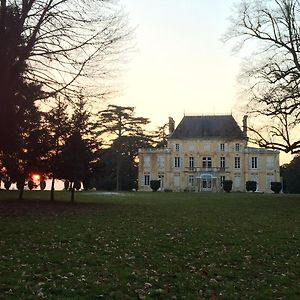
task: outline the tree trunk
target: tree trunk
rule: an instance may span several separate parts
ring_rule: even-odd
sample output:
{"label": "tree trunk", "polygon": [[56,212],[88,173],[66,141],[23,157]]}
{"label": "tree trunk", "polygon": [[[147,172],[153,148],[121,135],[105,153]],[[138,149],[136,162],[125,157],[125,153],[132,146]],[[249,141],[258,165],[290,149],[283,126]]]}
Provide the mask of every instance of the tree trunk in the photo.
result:
{"label": "tree trunk", "polygon": [[53,175],[51,186],[50,201],[54,201],[54,190],[55,192],[54,186],[55,182],[55,178]]}
{"label": "tree trunk", "polygon": [[23,200],[24,184],[20,189],[19,191],[19,195],[18,199],[21,200]]}

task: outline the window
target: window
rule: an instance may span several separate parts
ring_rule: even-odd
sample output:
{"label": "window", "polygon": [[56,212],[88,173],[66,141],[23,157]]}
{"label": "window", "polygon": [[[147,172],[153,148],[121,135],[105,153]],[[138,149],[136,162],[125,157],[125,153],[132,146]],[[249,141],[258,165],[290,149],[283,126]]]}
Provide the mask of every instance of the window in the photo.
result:
{"label": "window", "polygon": [[234,160],[234,166],[236,169],[240,169],[240,157],[235,157]]}
{"label": "window", "polygon": [[225,151],[225,145],[226,144],[222,143],[220,145],[220,151]]}
{"label": "window", "polygon": [[194,175],[189,175],[188,178],[188,185],[190,186],[194,186]]}
{"label": "window", "polygon": [[221,169],[225,169],[225,157],[220,157],[220,167]]}
{"label": "window", "polygon": [[194,152],[195,150],[195,145],[194,144],[190,144],[189,147],[189,152]]}
{"label": "window", "polygon": [[204,144],[204,145],[203,147],[204,151],[208,152],[206,151],[210,151],[210,144]]}
{"label": "window", "polygon": [[150,168],[150,156],[144,156],[144,168]]}
{"label": "window", "polygon": [[266,158],[266,164],[267,170],[272,170],[274,167],[274,157],[270,156]]}
{"label": "window", "polygon": [[144,184],[145,186],[149,186],[150,184],[150,175],[144,175]]}
{"label": "window", "polygon": [[266,187],[267,189],[271,189],[271,182],[275,181],[274,180],[274,176],[272,175],[267,175],[266,180]]}
{"label": "window", "polygon": [[203,157],[202,162],[202,167],[205,168],[211,168],[212,166],[212,161],[211,157]]}
{"label": "window", "polygon": [[176,168],[180,168],[180,157],[175,157],[174,160],[174,167]]}
{"label": "window", "polygon": [[223,187],[223,183],[225,180],[225,176],[220,176],[220,186]]}
{"label": "window", "polygon": [[194,157],[189,157],[189,168],[192,169],[194,168]]}
{"label": "window", "polygon": [[178,175],[174,175],[173,181],[174,179],[174,185],[176,188],[180,187],[180,176]]}
{"label": "window", "polygon": [[164,187],[164,175],[158,175],[158,179],[160,180],[160,189],[162,190]]}
{"label": "window", "polygon": [[251,168],[253,169],[257,169],[258,167],[258,157],[251,157]]}
{"label": "window", "polygon": [[236,188],[240,188],[240,176],[235,176],[234,179],[234,187]]}
{"label": "window", "polygon": [[240,145],[241,144],[237,143],[235,145],[235,151],[238,152],[240,151]]}
{"label": "window", "polygon": [[179,144],[175,144],[175,151],[178,151],[176,152],[180,151],[180,145]]}
{"label": "window", "polygon": [[158,164],[158,168],[164,168],[165,164],[165,158],[162,156],[158,156],[158,161],[157,159]]}

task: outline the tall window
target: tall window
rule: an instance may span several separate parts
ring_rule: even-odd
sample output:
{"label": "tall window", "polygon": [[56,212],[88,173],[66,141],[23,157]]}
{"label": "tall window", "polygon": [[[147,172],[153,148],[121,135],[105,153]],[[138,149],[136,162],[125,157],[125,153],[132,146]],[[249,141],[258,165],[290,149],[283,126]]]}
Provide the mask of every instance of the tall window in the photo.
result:
{"label": "tall window", "polygon": [[144,156],[144,168],[150,168],[150,156]]}
{"label": "tall window", "polygon": [[225,169],[225,157],[220,157],[220,167],[221,169]]}
{"label": "tall window", "polygon": [[226,144],[222,143],[220,145],[220,151],[225,151],[225,145]]}
{"label": "tall window", "polygon": [[266,159],[266,164],[267,170],[272,170],[274,167],[274,157],[270,156],[269,155]]}
{"label": "tall window", "polygon": [[240,157],[235,157],[234,159],[235,163],[234,161],[234,166],[236,169],[240,169]]}
{"label": "tall window", "polygon": [[194,157],[190,156],[192,157],[189,157],[189,168],[192,169],[194,168]]}
{"label": "tall window", "polygon": [[180,151],[180,145],[179,144],[175,144],[175,151],[178,151],[176,152]]}
{"label": "tall window", "polygon": [[223,183],[225,180],[225,176],[220,176],[220,186],[223,187]]}
{"label": "tall window", "polygon": [[189,175],[188,180],[188,185],[190,186],[194,186],[194,175]]}
{"label": "tall window", "polygon": [[202,162],[202,167],[205,168],[211,168],[212,166],[212,161],[211,157],[203,157]]}
{"label": "tall window", "polygon": [[150,184],[150,175],[144,175],[144,184],[145,186],[149,186]]}
{"label": "tall window", "polygon": [[251,157],[251,168],[253,169],[257,169],[258,167],[258,157]]}
{"label": "tall window", "polygon": [[235,151],[238,152],[240,151],[240,145],[241,144],[237,143],[235,145]]}
{"label": "tall window", "polygon": [[164,168],[165,164],[165,158],[162,156],[158,156],[158,161],[157,159],[158,167],[159,168]]}
{"label": "tall window", "polygon": [[180,168],[180,157],[175,157],[174,160],[174,167],[176,168]]}
{"label": "tall window", "polygon": [[160,180],[160,188],[163,189],[164,187],[164,175],[158,175],[158,179]]}

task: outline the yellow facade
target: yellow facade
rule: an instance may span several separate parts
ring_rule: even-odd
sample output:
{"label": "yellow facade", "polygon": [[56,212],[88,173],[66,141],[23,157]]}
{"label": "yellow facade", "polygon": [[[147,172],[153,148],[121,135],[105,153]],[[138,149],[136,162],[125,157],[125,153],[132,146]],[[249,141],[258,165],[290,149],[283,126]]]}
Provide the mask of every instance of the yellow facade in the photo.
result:
{"label": "yellow facade", "polygon": [[139,191],[150,191],[150,180],[161,180],[161,190],[182,191],[222,191],[222,180],[233,180],[232,191],[246,191],[246,181],[257,181],[257,191],[262,192],[271,192],[270,186],[273,181],[280,181],[279,166],[279,152],[260,148],[247,147],[247,138],[241,139],[225,139],[213,137],[195,139],[191,138],[169,139],[167,147],[162,149],[139,149]]}

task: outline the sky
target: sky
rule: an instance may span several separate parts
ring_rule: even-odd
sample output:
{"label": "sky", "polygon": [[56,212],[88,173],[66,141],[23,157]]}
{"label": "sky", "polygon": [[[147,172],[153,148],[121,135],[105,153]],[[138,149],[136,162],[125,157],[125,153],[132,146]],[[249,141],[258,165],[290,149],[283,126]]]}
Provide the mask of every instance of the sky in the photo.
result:
{"label": "sky", "polygon": [[125,0],[121,1],[129,15],[130,25],[136,28],[134,42],[136,46],[126,67],[126,71],[122,75],[122,87],[119,95],[113,99],[114,104],[135,106],[137,114],[149,118],[156,127],[167,122],[169,116],[173,117],[177,125],[185,114],[231,114],[237,101],[236,88],[237,83],[236,79],[239,71],[239,58],[231,53],[231,46],[224,44],[221,39],[229,25],[229,18],[234,0],[186,0],[182,1],[166,0]]}
{"label": "sky", "polygon": [[[222,37],[230,25],[229,19],[238,0],[120,0],[129,16],[130,26],[136,27],[134,39],[135,49],[131,52],[130,58],[121,77],[120,92],[110,101],[114,104],[124,106],[134,106],[136,110],[136,115],[149,118],[153,128],[164,125],[168,120],[168,116],[173,117],[177,126],[184,115],[227,114],[232,114],[241,127],[243,114],[239,108],[241,89],[238,83],[238,79],[243,55],[232,52],[233,43],[229,44],[222,42]],[[288,155],[281,155],[281,163],[288,162],[292,157]]]}

